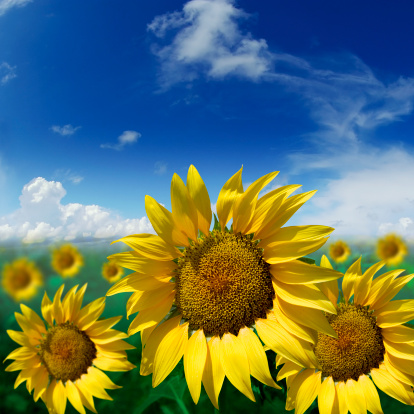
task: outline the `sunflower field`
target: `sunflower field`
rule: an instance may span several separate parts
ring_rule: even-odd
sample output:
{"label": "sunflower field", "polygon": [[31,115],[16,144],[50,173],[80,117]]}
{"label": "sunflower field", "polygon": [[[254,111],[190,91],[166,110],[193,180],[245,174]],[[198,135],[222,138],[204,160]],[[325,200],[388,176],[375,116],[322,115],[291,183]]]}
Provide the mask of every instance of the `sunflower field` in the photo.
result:
{"label": "sunflower field", "polygon": [[[125,340],[137,349],[128,350],[128,360],[137,367],[126,372],[106,372],[112,381],[123,388],[109,390],[109,394],[113,401],[95,398],[95,410],[100,413],[120,412],[143,413],[210,413],[214,412],[231,413],[284,413],[286,400],[286,378],[278,382],[282,389],[276,389],[266,385],[252,377],[252,388],[256,404],[244,396],[225,378],[219,398],[220,412],[213,406],[203,387],[198,404],[194,404],[186,382],[182,359],[168,377],[156,387],[152,387],[151,375],[140,376],[141,350],[141,335],[133,335]],[[60,246],[47,246],[19,245],[0,248],[0,263],[3,274],[7,265],[22,258],[35,265],[37,271],[30,274],[34,277],[38,277],[37,272],[42,275],[42,281],[32,294],[20,301],[39,314],[44,290],[52,297],[63,282],[66,291],[77,285],[82,286],[87,283],[84,305],[105,296],[111,286],[109,275],[117,278],[118,269],[105,270],[108,266],[107,256],[128,250],[120,245],[111,246],[101,243],[84,243],[75,245],[78,255],[78,262],[83,264],[69,277],[59,274],[56,262],[56,251]],[[362,256],[362,271],[378,261],[377,240],[370,242],[329,242],[320,250],[307,256],[319,264],[324,254],[328,257],[336,270],[345,273],[349,266]],[[6,372],[3,368],[1,372],[0,391],[0,410],[5,413],[44,413],[46,409],[40,398],[35,404],[32,396],[27,392],[25,382],[14,389],[14,383],[17,376],[17,372]],[[3,286],[0,292],[1,331],[0,352],[3,359],[18,346],[6,335],[7,330],[20,330],[13,312],[20,312],[19,302]],[[101,317],[109,318],[121,315],[124,316],[115,328],[126,333],[131,319],[126,319],[125,304],[129,297],[128,292],[106,298],[106,307]],[[412,408],[401,403],[380,390],[379,393],[383,412],[412,413]],[[405,256],[404,260],[397,265],[391,264],[382,269],[379,274],[396,269],[406,269],[402,276],[414,273],[414,262],[411,256]],[[276,377],[282,366],[276,367],[275,352],[267,349],[266,354],[272,378]],[[395,299],[405,299],[412,298],[414,294],[414,281],[410,281],[397,295]],[[314,401],[305,413],[318,413],[318,404]],[[67,414],[78,412],[68,403],[66,409]],[[346,252],[347,258],[336,261],[336,259]],[[414,246],[405,246],[411,252]],[[11,361],[7,360],[4,364],[4,368]]]}

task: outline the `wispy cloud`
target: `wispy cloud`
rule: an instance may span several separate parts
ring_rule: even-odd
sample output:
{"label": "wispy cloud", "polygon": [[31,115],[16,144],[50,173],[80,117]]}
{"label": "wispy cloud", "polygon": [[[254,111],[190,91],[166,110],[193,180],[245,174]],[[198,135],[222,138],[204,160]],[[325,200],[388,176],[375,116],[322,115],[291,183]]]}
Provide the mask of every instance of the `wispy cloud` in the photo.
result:
{"label": "wispy cloud", "polygon": [[167,163],[165,163],[161,161],[157,161],[154,165],[154,174],[158,175],[162,175],[166,173],[167,169]]}
{"label": "wispy cloud", "polygon": [[53,125],[50,129],[54,132],[59,134],[63,136],[68,136],[72,135],[78,130],[82,127],[80,126],[74,127],[70,124],[66,124],[68,125],[61,126]]}
{"label": "wispy cloud", "polygon": [[111,238],[144,232],[154,233],[149,221],[145,216],[139,219],[124,219],[110,210],[97,205],[84,205],[77,203],[71,203],[65,204],[61,203],[62,198],[67,194],[61,182],[47,180],[41,177],[37,177],[24,186],[20,198],[20,208],[8,216],[0,217],[0,242],[7,242],[21,240],[27,243],[47,241],[97,239]]}
{"label": "wispy cloud", "polygon": [[58,180],[62,182],[66,182],[68,181],[72,183],[73,184],[79,184],[85,178],[69,169],[57,169],[54,173],[52,178],[55,180]]}
{"label": "wispy cloud", "polygon": [[193,80],[203,73],[210,77],[220,79],[230,74],[253,80],[258,80],[271,69],[273,56],[268,50],[268,45],[264,39],[255,40],[250,33],[243,33],[238,26],[238,21],[248,18],[248,14],[234,6],[232,1],[220,0],[192,0],[185,4],[182,11],[169,13],[156,17],[148,26],[148,30],[152,32],[160,39],[164,38],[167,31],[176,30],[177,32],[171,43],[165,46],[154,45],[153,51],[159,58],[162,65],[160,77],[163,87],[167,88],[174,83]]}
{"label": "wispy cloud", "polygon": [[140,132],[128,130],[122,133],[118,138],[118,143],[116,144],[101,144],[100,147],[106,149],[115,149],[113,150],[121,151],[126,145],[130,145],[136,143],[141,136]]}
{"label": "wispy cloud", "polygon": [[31,0],[0,0],[0,16],[5,14],[8,10],[14,7],[23,7],[27,5],[29,3],[33,1]]}
{"label": "wispy cloud", "polygon": [[15,72],[16,66],[12,66],[8,63],[3,61],[0,65],[0,82],[3,86],[4,85],[10,81],[12,79],[16,78],[17,76]]}

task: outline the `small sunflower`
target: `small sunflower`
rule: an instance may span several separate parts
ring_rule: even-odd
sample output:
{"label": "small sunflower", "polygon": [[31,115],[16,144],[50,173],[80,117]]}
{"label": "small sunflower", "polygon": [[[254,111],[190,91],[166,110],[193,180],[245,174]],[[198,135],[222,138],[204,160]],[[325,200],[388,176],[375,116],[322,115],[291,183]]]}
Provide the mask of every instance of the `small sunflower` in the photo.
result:
{"label": "small sunflower", "polygon": [[34,262],[30,261],[26,258],[21,258],[9,263],[5,264],[3,271],[2,284],[4,289],[15,301],[19,302],[30,299],[37,294],[38,287],[43,286],[43,277],[40,271],[37,267]]}
{"label": "small sunflower", "polygon": [[[186,186],[176,173],[173,177],[171,187],[172,214],[148,195],[145,200],[146,212],[157,234],[137,234],[120,239],[134,250],[115,254],[108,259],[114,259],[122,266],[136,271],[121,280],[108,291],[107,296],[122,292],[134,292],[127,304],[127,316],[139,312],[130,325],[128,334],[141,333],[143,351],[140,371],[142,375],[153,374],[152,381],[154,387],[160,384],[183,357],[186,380],[194,402],[198,402],[202,383],[214,406],[218,408],[218,397],[225,377],[246,396],[254,401],[250,376],[272,387],[278,387],[271,377],[262,341],[272,350],[303,366],[317,363],[311,347],[317,337],[313,329],[336,336],[322,312],[335,313],[336,309],[316,285],[321,282],[337,279],[341,274],[331,269],[322,268],[296,260],[322,246],[333,229],[325,226],[298,226],[281,228],[300,207],[313,195],[314,191],[288,197],[300,185],[291,185],[278,188],[258,199],[258,194],[278,173],[274,172],[260,178],[243,191],[241,169],[226,182],[219,195],[217,203],[218,220],[210,232],[212,216],[210,199],[203,181],[194,166],[189,167]],[[233,222],[230,230],[225,226],[232,218]]]}
{"label": "small sunflower", "polygon": [[396,265],[402,262],[405,256],[408,252],[407,246],[402,239],[402,238],[394,234],[389,234],[383,238],[378,240],[377,245],[377,255],[380,259],[385,261],[387,265]]}
{"label": "small sunflower", "polygon": [[351,253],[351,251],[347,243],[343,241],[339,240],[334,243],[331,244],[329,248],[329,255],[334,261],[338,263],[342,263],[346,261]]}
{"label": "small sunflower", "polygon": [[124,274],[124,269],[113,260],[111,260],[108,262],[103,264],[102,271],[102,275],[108,282],[113,283],[119,280]]}
{"label": "small sunflower", "polygon": [[63,277],[72,277],[76,275],[79,271],[81,266],[83,266],[83,258],[81,254],[76,247],[70,244],[65,244],[56,249],[52,253],[52,266],[55,271]]}
{"label": "small sunflower", "polygon": [[86,288],[86,284],[77,292],[77,285],[71,289],[61,301],[64,284],[59,288],[52,303],[45,292],[41,307],[42,314],[46,325],[38,315],[28,307],[21,303],[22,314],[15,312],[16,320],[24,332],[7,330],[10,337],[21,346],[8,355],[6,359],[16,360],[7,367],[6,371],[21,371],[16,380],[14,388],[25,381],[30,394],[34,390],[34,400],[42,399],[51,413],[63,414],[68,400],[79,413],[85,414],[85,407],[96,413],[93,397],[112,400],[105,390],[120,388],[110,380],[102,370],[111,371],[126,371],[135,367],[127,359],[125,350],[135,348],[123,340],[128,335],[111,328],[120,320],[122,316],[97,321],[105,308],[105,298],[99,298],[81,309],[81,305]]}
{"label": "small sunflower", "polygon": [[[376,272],[385,265],[383,261],[373,265],[362,274],[361,269],[361,259],[358,259],[345,273],[342,283],[343,301],[337,304],[338,294],[338,286],[336,281],[328,282],[321,288],[337,308],[337,315],[328,315],[329,323],[338,335],[337,339],[319,333],[314,351],[319,366],[306,369],[282,357],[277,356],[277,364],[284,364],[276,379],[286,378],[288,389],[286,407],[287,411],[295,408],[295,414],[303,414],[317,397],[320,414],[341,413],[365,413],[369,411],[375,414],[382,413],[379,395],[375,385],[390,396],[407,405],[414,405],[414,375],[414,329],[403,324],[414,318],[414,300],[391,300],[414,276],[410,275],[398,277],[405,270],[392,270],[373,279]],[[328,259],[323,256],[321,265],[330,266]]]}

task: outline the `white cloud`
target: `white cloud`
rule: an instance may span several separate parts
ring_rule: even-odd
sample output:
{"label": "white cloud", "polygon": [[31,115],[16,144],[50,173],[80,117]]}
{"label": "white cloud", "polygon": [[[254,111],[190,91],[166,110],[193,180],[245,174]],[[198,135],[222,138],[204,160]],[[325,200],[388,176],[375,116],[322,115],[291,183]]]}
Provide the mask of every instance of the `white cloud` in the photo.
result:
{"label": "white cloud", "polygon": [[0,16],[4,14],[10,9],[14,7],[23,7],[29,3],[33,1],[31,0],[0,0]]}
{"label": "white cloud", "polygon": [[157,175],[162,175],[166,173],[167,169],[167,163],[161,162],[162,161],[157,161],[154,165],[154,173]]}
{"label": "white cloud", "polygon": [[53,125],[51,128],[52,131],[59,134],[63,136],[73,135],[77,130],[81,128],[81,126],[74,127],[70,124],[68,124],[61,127],[62,126]]}
{"label": "white cloud", "polygon": [[123,219],[110,210],[97,205],[84,205],[77,203],[62,204],[61,200],[66,195],[66,191],[60,182],[54,181],[48,181],[41,177],[34,179],[24,186],[20,198],[20,208],[8,216],[0,217],[0,241],[5,242],[20,240],[27,243],[47,241],[68,240],[80,240],[86,237],[102,239],[103,238],[113,239],[131,234],[145,232],[154,233],[149,220],[145,217],[138,219]]}
{"label": "white cloud", "polygon": [[154,51],[161,61],[162,67],[161,80],[165,88],[176,82],[190,81],[197,77],[199,72],[206,73],[209,77],[221,79],[230,74],[253,80],[258,80],[271,70],[273,58],[264,39],[254,40],[250,33],[243,33],[238,26],[237,22],[250,16],[242,10],[234,7],[232,0],[192,0],[184,5],[182,12],[169,13],[156,17],[148,26],[148,30],[154,33],[161,40],[169,30],[178,30],[171,44],[163,47],[154,46]]}
{"label": "white cloud", "polygon": [[[15,72],[16,66],[12,66],[8,63],[3,61],[0,65],[0,82],[3,86],[4,85],[10,81],[12,79],[16,78],[17,76]],[[0,16],[1,14],[1,8],[0,9]],[[1,7],[1,3],[0,6]]]}
{"label": "white cloud", "polygon": [[83,181],[84,177],[83,177],[69,169],[56,169],[54,173],[52,178],[54,179],[58,179],[60,181],[65,182],[69,181],[73,184],[78,184]]}
{"label": "white cloud", "polygon": [[140,132],[129,130],[128,130],[122,133],[118,138],[118,143],[116,144],[101,144],[100,146],[101,148],[112,149],[119,151],[123,149],[125,145],[129,145],[133,144],[138,141],[138,140],[141,136]]}
{"label": "white cloud", "polygon": [[[390,232],[396,232],[409,239],[414,239],[414,187],[412,183],[414,175],[414,155],[401,148],[391,147],[384,150],[375,149],[370,146],[362,146],[358,151],[346,152],[332,157],[329,163],[336,163],[335,172],[338,178],[330,178],[320,182],[321,186],[312,200],[303,207],[297,218],[300,224],[321,224],[331,226],[335,228],[333,236],[377,236]],[[308,170],[312,170],[312,165]]]}

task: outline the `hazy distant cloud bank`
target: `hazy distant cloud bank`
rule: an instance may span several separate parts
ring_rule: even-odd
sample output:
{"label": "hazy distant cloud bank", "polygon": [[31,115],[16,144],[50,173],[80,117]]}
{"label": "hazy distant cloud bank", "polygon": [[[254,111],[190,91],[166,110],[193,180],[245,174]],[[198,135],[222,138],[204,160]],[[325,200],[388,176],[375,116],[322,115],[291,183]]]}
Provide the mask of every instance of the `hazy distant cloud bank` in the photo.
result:
{"label": "hazy distant cloud bank", "polygon": [[141,136],[140,132],[129,130],[127,130],[122,133],[118,138],[118,143],[116,144],[101,144],[100,147],[104,149],[113,149],[119,151],[121,151],[126,145],[130,145],[136,143]]}
{"label": "hazy distant cloud bank", "polygon": [[64,240],[77,241],[87,239],[113,239],[131,234],[153,232],[151,224],[145,216],[139,219],[123,219],[109,210],[97,205],[84,205],[77,203],[62,204],[61,200],[66,195],[66,191],[60,182],[47,180],[41,177],[34,179],[24,186],[20,198],[20,208],[8,216],[0,217],[0,242],[8,242],[21,240],[26,243]]}
{"label": "hazy distant cloud bank", "polygon": [[17,77],[16,73],[15,72],[16,66],[12,66],[8,63],[3,61],[0,65],[0,81],[1,85],[5,85],[7,83],[11,80]]}
{"label": "hazy distant cloud bank", "polygon": [[0,0],[0,16],[4,15],[8,10],[14,7],[23,7],[27,5],[29,3],[33,1],[31,0]]}

